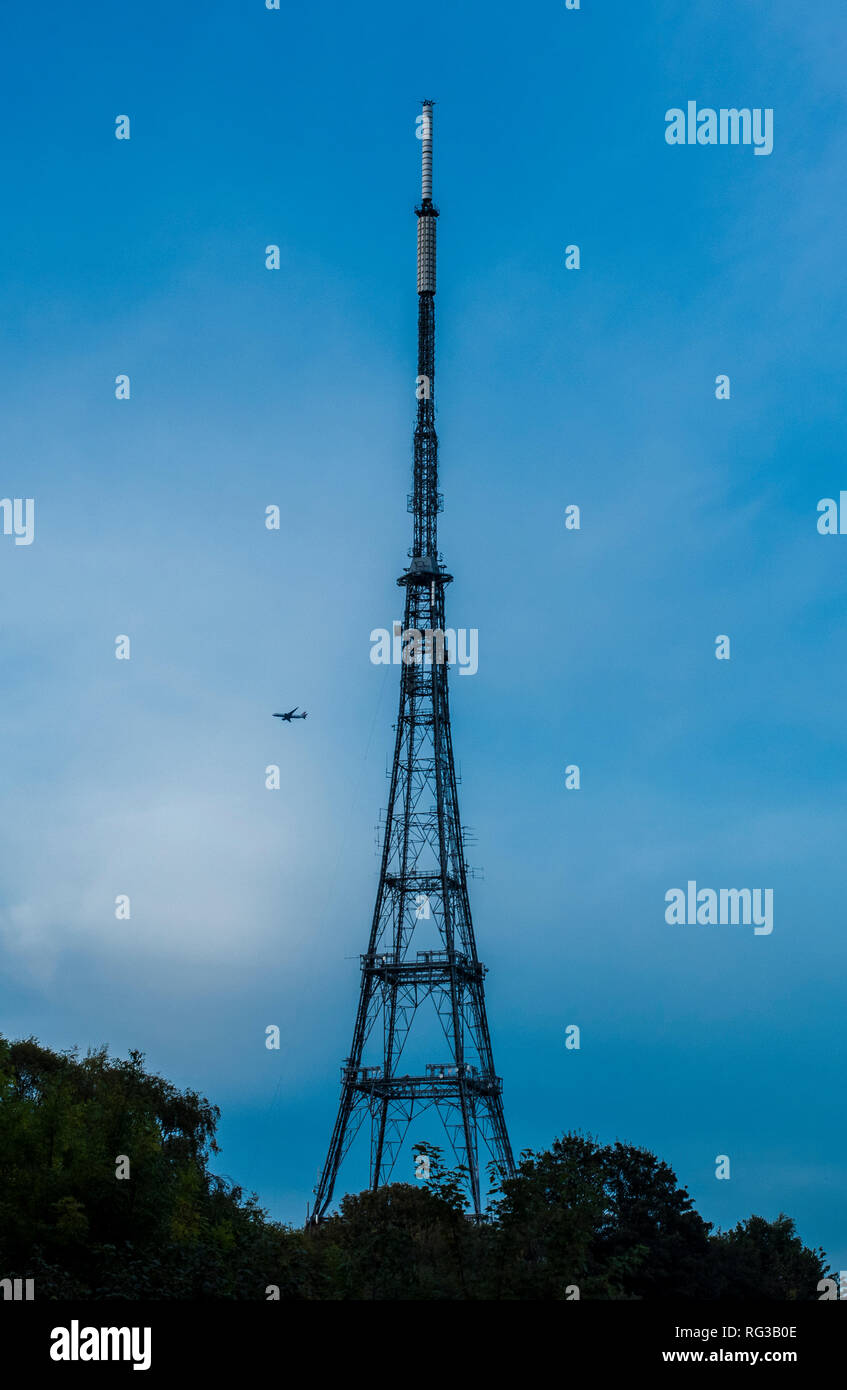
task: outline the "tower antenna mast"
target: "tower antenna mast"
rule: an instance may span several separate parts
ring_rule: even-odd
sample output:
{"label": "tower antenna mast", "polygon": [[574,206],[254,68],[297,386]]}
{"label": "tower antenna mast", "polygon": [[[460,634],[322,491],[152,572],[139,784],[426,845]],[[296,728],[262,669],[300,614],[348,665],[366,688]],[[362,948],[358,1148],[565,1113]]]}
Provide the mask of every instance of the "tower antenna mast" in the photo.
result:
{"label": "tower antenna mast", "polygon": [[[340,1167],[366,1116],[370,1121],[370,1187],[374,1190],[391,1179],[410,1126],[424,1110],[437,1110],[456,1162],[466,1168],[474,1213],[481,1214],[480,1140],[504,1177],[515,1172],[503,1111],[501,1080],[495,1072],[483,991],[485,968],[478,959],[469,902],[463,830],[460,822],[448,700],[448,666],[445,633],[445,588],[451,581],[438,553],[437,518],[442,505],[438,487],[438,444],[435,426],[435,318],[437,210],[432,201],[433,102],[425,99],[417,124],[421,147],[421,202],[417,209],[418,349],[411,510],[414,527],[408,567],[396,582],[406,591],[399,709],[377,894],[367,950],[361,957],[361,985],[351,1050],[342,1067],[340,1103],[327,1155],[317,1187],[309,1225],[326,1218]],[[445,1059],[422,1063],[402,1054],[414,1050],[415,1023],[426,1010],[440,1023]],[[380,1060],[365,1061],[369,1045]]]}

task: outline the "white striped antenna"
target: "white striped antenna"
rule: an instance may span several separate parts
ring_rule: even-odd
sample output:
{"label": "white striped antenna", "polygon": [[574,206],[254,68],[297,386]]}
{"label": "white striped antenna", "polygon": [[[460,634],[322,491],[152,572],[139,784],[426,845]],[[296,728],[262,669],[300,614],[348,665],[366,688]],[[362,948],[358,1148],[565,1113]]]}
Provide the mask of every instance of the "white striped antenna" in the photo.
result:
{"label": "white striped antenna", "polygon": [[433,101],[424,100],[422,104],[421,129],[422,147],[422,201],[431,201],[432,197],[432,123]]}
{"label": "white striped antenna", "polygon": [[418,118],[419,132],[422,143],[422,207],[418,211],[418,292],[434,293],[436,286],[436,211],[432,205],[432,134],[433,102],[425,99],[422,104],[422,115]]}

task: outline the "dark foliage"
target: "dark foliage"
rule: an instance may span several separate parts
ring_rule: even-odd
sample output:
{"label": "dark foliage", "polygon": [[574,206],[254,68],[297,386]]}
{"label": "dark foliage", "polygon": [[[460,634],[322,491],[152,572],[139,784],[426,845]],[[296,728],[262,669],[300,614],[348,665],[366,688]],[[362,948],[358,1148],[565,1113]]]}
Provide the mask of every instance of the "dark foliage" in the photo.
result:
{"label": "dark foliage", "polygon": [[145,1071],[141,1054],[112,1060],[104,1047],[81,1058],[74,1052],[58,1054],[29,1039],[0,1046],[0,1277],[35,1278],[38,1298],[266,1299],[277,1288],[281,1299],[338,1300],[561,1300],[576,1296],[595,1299],[725,1298],[814,1300],[826,1270],[823,1251],[805,1248],[787,1215],[770,1222],[755,1216],[726,1233],[712,1233],[669,1167],[647,1151],[618,1143],[607,1147],[579,1134],[564,1134],[547,1152],[522,1154],[516,1177],[495,1184],[491,1204],[482,1222],[468,1217],[464,1172],[444,1169],[439,1150],[421,1142],[416,1150],[430,1154],[431,1174],[425,1185],[400,1183],[344,1198],[339,1213],[310,1234],[269,1221],[255,1198],[209,1173],[219,1110],[201,1097]]}

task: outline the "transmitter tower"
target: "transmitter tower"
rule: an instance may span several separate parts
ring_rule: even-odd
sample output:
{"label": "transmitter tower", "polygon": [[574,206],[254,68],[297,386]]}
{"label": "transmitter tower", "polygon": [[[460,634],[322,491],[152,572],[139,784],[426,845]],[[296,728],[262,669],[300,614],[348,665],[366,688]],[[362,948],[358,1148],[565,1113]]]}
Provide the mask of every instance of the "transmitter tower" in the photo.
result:
{"label": "transmitter tower", "polygon": [[[435,317],[437,210],[432,201],[433,102],[425,101],[418,122],[422,156],[422,186],[417,218],[418,355],[412,493],[407,502],[414,522],[409,565],[397,582],[405,591],[399,709],[376,900],[366,953],[361,956],[361,986],[350,1054],[342,1066],[340,1103],[328,1151],[315,1194],[310,1223],[320,1222],[328,1212],[341,1165],[365,1118],[370,1122],[370,1187],[389,1182],[412,1121],[433,1107],[440,1115],[455,1161],[467,1168],[474,1212],[481,1213],[480,1152],[483,1145],[504,1177],[515,1172],[503,1111],[501,1079],[495,1073],[483,988],[485,969],[477,955],[467,884],[468,871],[459,811],[448,702],[448,664],[445,658],[445,588],[452,581],[438,553],[437,520],[443,504],[438,488],[438,444],[435,426]],[[425,1010],[436,1023],[442,1059],[432,1062],[412,1061],[414,1025]],[[428,948],[419,950],[424,933]]]}

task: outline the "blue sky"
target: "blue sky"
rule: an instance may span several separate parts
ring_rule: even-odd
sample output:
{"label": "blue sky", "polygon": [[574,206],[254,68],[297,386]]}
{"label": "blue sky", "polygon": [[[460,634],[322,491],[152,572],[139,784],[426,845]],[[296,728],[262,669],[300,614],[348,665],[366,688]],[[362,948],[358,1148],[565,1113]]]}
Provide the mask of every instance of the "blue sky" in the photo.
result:
{"label": "blue sky", "polygon": [[[369,632],[401,615],[395,579],[406,561],[415,353],[416,118],[422,96],[436,99],[435,194],[439,206],[438,405],[450,622],[479,629],[480,671],[451,683],[463,820],[474,827],[472,905],[513,1146],[539,1148],[570,1127],[647,1146],[671,1163],[706,1218],[726,1227],[750,1213],[794,1215],[802,1235],[847,1269],[847,1129],[844,1102],[845,537],[817,535],[817,500],[847,487],[844,459],[844,18],[835,10],[726,0],[677,4],[461,5],[341,7],[147,3],[50,5],[8,19],[2,103],[2,496],[36,498],[35,543],[21,548],[0,534],[2,769],[0,777],[0,995],[5,1034],[145,1051],[150,1066],[222,1105],[220,1168],[283,1219],[300,1222],[330,1136],[376,886],[375,826],[386,796],[398,673],[369,663]],[[774,931],[666,925],[664,893],[692,878],[702,886],[773,887]],[[774,150],[667,146],[664,112],[686,104],[774,108]],[[269,714],[297,703],[311,711],[307,723],[281,728]],[[115,894],[131,895],[131,921],[114,920]],[[566,764],[582,767],[581,791],[564,790]],[[114,377],[131,375],[131,401],[115,401]],[[280,764],[281,791],[264,790],[264,767]],[[132,636],[132,660],[114,660],[118,633]],[[581,1025],[581,1051],[564,1050],[567,1024]],[[564,530],[567,504],[581,506],[582,530]],[[731,635],[732,661],[714,660],[719,633]],[[564,269],[566,244],[580,244],[581,270]],[[731,376],[731,400],[715,401],[716,374]],[[281,270],[264,269],[266,244],[281,246]],[[714,1179],[716,1155],[731,1156],[731,1181]],[[283,511],[279,533],[262,525],[270,503]],[[281,1050],[265,1050],[266,1025],[280,1025]],[[115,116],[126,113],[132,140],[114,140]]]}

